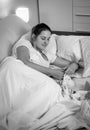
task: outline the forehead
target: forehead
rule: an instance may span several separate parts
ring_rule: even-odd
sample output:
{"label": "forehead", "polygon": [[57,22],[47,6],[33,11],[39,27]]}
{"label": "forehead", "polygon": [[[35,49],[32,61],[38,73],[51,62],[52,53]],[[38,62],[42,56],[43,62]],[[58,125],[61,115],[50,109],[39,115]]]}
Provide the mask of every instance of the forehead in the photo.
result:
{"label": "forehead", "polygon": [[40,33],[40,36],[43,36],[47,37],[48,35],[48,38],[51,34],[51,32],[47,30],[43,31]]}

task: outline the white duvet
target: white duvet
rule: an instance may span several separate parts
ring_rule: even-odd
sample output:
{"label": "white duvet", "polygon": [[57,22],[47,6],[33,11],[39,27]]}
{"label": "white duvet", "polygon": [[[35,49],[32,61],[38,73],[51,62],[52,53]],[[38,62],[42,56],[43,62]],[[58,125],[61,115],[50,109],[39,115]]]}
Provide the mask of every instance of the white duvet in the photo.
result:
{"label": "white duvet", "polygon": [[0,65],[0,125],[4,126],[5,127],[9,130],[22,130],[21,127],[24,130],[53,130],[57,128],[67,128],[70,130],[74,130],[80,127],[87,127],[82,118],[77,114],[80,110],[80,105],[76,101],[64,98],[61,92],[61,88],[54,80],[43,74],[33,69],[28,67],[22,62],[12,57],[7,57]]}

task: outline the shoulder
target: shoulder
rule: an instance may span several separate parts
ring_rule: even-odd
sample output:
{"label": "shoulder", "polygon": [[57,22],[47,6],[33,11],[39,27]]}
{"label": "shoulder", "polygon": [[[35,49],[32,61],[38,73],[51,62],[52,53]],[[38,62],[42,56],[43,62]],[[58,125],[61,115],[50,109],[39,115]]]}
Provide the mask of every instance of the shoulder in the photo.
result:
{"label": "shoulder", "polygon": [[19,46],[17,49],[17,54],[16,54],[18,58],[22,60],[23,58],[23,60],[30,59],[30,55],[29,50],[26,46]]}

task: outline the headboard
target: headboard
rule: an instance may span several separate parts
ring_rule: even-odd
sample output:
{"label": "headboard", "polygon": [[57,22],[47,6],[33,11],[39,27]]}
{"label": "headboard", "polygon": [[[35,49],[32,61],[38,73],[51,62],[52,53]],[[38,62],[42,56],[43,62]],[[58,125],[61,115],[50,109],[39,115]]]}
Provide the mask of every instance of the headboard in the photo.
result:
{"label": "headboard", "polygon": [[78,36],[82,35],[86,36],[90,36],[90,32],[75,32],[63,31],[52,31],[53,34],[62,35],[80,35]]}
{"label": "headboard", "polygon": [[10,15],[4,18],[0,21],[0,62],[6,57],[10,55],[11,54],[11,50],[12,46],[19,38],[30,30],[30,28],[29,24],[25,23],[23,20],[15,15]]}

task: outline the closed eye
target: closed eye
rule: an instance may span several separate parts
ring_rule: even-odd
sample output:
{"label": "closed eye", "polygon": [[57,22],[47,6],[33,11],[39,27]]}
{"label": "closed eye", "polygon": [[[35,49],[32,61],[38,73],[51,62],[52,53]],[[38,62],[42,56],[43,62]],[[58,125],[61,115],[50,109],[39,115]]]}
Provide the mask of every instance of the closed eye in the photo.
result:
{"label": "closed eye", "polygon": [[45,37],[41,37],[42,40],[46,40],[49,41],[50,40],[50,36],[48,39]]}

